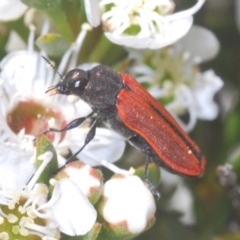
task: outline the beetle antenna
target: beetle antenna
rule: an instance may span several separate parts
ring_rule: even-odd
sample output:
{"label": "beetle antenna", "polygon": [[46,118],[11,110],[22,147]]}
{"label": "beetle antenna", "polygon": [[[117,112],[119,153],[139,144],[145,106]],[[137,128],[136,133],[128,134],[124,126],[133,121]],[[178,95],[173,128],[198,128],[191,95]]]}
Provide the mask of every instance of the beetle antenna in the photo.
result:
{"label": "beetle antenna", "polygon": [[51,63],[49,59],[48,59],[44,56],[42,54],[42,57],[49,66],[54,69],[57,74],[58,74],[62,81],[64,79],[62,75],[58,72],[55,66]]}

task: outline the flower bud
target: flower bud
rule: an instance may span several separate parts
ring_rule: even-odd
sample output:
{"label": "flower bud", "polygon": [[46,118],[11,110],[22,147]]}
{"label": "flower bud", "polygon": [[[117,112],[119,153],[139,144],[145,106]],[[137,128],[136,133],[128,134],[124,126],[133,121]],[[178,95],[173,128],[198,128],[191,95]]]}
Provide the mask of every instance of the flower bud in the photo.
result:
{"label": "flower bud", "polygon": [[95,204],[98,200],[102,192],[103,180],[101,171],[90,166],[84,163],[78,161],[74,161],[68,165],[61,171],[57,174],[56,178],[59,179],[64,178],[68,178],[78,185],[84,195],[88,197],[89,201],[93,204]]}
{"label": "flower bud", "polygon": [[152,226],[155,220],[155,215],[156,207],[153,195],[142,180],[137,176],[130,176],[116,175],[105,183],[103,192],[101,200],[99,206],[99,213],[107,223],[105,226],[105,232],[103,229],[103,234],[113,234],[117,237],[135,236],[146,230]]}

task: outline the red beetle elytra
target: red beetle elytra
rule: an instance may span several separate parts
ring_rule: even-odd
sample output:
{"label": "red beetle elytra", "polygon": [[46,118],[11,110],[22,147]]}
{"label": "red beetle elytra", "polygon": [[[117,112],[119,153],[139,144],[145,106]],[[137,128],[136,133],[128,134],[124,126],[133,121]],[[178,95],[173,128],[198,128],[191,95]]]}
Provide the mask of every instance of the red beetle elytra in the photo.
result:
{"label": "red beetle elytra", "polygon": [[[71,122],[61,130],[54,129],[50,129],[45,132],[54,131],[65,131],[76,127],[96,113],[96,119],[86,137],[85,142],[81,149],[74,155],[74,157],[94,138],[96,126],[101,121],[107,122],[110,127],[118,132],[126,138],[130,144],[142,151],[147,157],[144,176],[145,180],[150,186],[152,191],[155,189],[149,181],[147,176],[148,164],[152,161],[172,172],[182,175],[193,177],[199,176],[204,172],[206,161],[199,148],[184,131],[162,105],[147,92],[136,80],[126,73],[118,73],[106,66],[100,65],[87,71],[76,69],[69,71],[62,81],[47,90],[50,94],[56,94],[75,95],[79,97],[91,106],[92,111],[88,116],[76,119]],[[70,158],[67,162],[67,164],[75,159]]]}

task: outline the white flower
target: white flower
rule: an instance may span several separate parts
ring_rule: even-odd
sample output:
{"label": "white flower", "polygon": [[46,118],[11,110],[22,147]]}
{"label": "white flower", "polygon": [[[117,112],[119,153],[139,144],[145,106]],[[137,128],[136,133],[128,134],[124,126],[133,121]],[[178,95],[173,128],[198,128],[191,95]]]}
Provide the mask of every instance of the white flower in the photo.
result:
{"label": "white flower", "polygon": [[[43,184],[38,184],[37,180],[51,160],[53,155],[52,152],[46,152],[37,158],[42,161],[41,166],[35,172],[33,165],[29,160],[29,153],[17,147],[1,143],[1,149],[5,149],[0,155],[0,168],[3,174],[5,172],[6,179],[0,178],[0,225],[7,220],[6,225],[11,225],[6,228],[13,231],[8,233],[1,228],[1,234],[6,233],[10,239],[19,238],[16,236],[25,236],[27,240],[34,235],[51,240],[59,239],[60,235],[59,231],[72,236],[77,235],[83,235],[90,231],[96,220],[96,211],[88,199],[74,182],[69,179],[64,179],[60,180],[56,183],[50,200],[48,202],[48,196],[49,192],[47,186]],[[26,170],[27,177],[20,170]],[[19,164],[13,164],[17,162]]]}
{"label": "white flower", "polygon": [[[1,177],[0,182],[0,220],[1,224],[5,223],[6,229],[12,229],[12,232],[4,230],[4,224],[1,230],[1,234],[4,234],[10,239],[18,238],[18,235],[23,237],[24,235],[28,240],[30,235],[34,235],[44,237],[49,237],[49,239],[59,239],[59,231],[54,219],[48,217],[43,219],[37,209],[42,204],[47,201],[48,189],[42,184],[33,184],[33,180],[29,181],[36,170],[33,165],[29,160],[29,152],[26,151],[18,147],[3,143],[0,143],[1,148],[0,159],[0,166],[1,172],[6,179]],[[51,158],[48,157],[45,162],[48,162]],[[26,176],[23,170],[26,170]],[[39,176],[39,172],[35,174]]]}
{"label": "white flower", "polygon": [[9,21],[14,20],[20,17],[26,11],[28,7],[21,2],[20,0],[1,0],[0,3],[0,21]]}
{"label": "white flower", "polygon": [[151,192],[142,181],[138,176],[129,176],[117,175],[105,183],[103,193],[103,201],[100,205],[100,211],[104,219],[108,222],[108,226],[114,231],[115,228],[116,232],[119,224],[119,228],[125,226],[129,234],[138,234],[145,230],[149,225],[153,224],[155,218],[154,216],[156,209],[155,202],[153,196]]}
{"label": "white flower", "polygon": [[102,0],[98,1],[92,0],[85,0],[85,7],[88,20],[92,26],[97,27],[102,21],[102,24],[105,29],[105,36],[111,41],[117,44],[135,48],[144,48],[157,49],[171,44],[175,42],[186,34],[192,25],[193,19],[192,15],[198,11],[202,6],[206,0],[199,0],[192,8],[179,12],[173,14],[173,12],[175,5],[172,0],[152,0],[148,1],[142,0],[143,1],[135,0],[130,1],[124,0]]}
{"label": "white flower", "polygon": [[[0,98],[0,139],[3,141],[9,141],[17,143],[22,143],[31,136],[35,136],[51,127],[62,129],[67,123],[76,118],[86,116],[91,110],[89,106],[81,100],[72,97],[60,96],[49,97],[45,93],[46,89],[60,81],[60,77],[56,74],[54,74],[53,69],[48,69],[45,62],[37,52],[33,51],[34,37],[34,29],[31,29],[29,40],[28,51],[19,51],[10,53],[1,61]],[[83,161],[95,165],[99,165],[98,160],[103,159],[113,162],[119,159],[124,151],[125,145],[123,138],[111,130],[104,128],[97,128],[95,137],[78,156]],[[59,133],[52,133],[48,134],[49,138],[53,140],[53,143],[59,153],[66,153],[68,148],[74,153],[82,147],[85,137],[89,129],[89,121],[86,121],[81,127],[67,132]],[[69,50],[65,53],[59,66],[59,72],[68,71],[76,67],[77,56],[85,36],[89,28],[83,24],[83,28],[75,42]],[[61,165],[65,162],[62,158]],[[68,65],[68,69],[64,68]]]}
{"label": "white flower", "polygon": [[[215,57],[219,49],[219,44],[216,38],[211,32],[200,27],[193,27],[186,36],[173,46],[157,51],[146,50],[138,52],[129,49],[129,58],[134,59],[135,62],[129,70],[132,75],[136,76],[137,80],[141,83],[147,82],[151,86],[148,90],[155,98],[159,98],[180,124],[187,132],[193,129],[196,123],[197,119],[212,120],[218,115],[218,107],[213,98],[215,94],[223,86],[223,82],[220,77],[216,76],[213,70],[209,70],[204,72],[200,72],[197,64]],[[189,120],[186,124],[177,116],[189,112]],[[198,40],[196,40],[196,36],[198,36]]]}

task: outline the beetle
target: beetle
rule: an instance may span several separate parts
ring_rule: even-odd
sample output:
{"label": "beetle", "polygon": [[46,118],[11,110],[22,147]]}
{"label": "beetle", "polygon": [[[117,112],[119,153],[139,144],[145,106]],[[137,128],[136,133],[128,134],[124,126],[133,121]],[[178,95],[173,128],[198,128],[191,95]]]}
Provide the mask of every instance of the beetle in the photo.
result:
{"label": "beetle", "polygon": [[153,162],[163,167],[171,172],[190,177],[197,177],[202,175],[205,169],[206,161],[204,156],[197,145],[194,142],[184,131],[165,108],[154,98],[132,77],[126,73],[118,73],[107,66],[99,65],[87,71],[79,69],[74,69],[68,72],[64,78],[55,86],[50,87],[46,92],[53,94],[75,95],[79,97],[91,106],[92,112],[85,117],[78,118],[72,121],[62,129],[57,129],[51,128],[44,133],[52,131],[60,132],[68,130],[79,126],[82,122],[96,114],[96,118],[91,127],[80,150],[71,157],[66,163],[67,164],[73,161],[75,156],[82,151],[87,144],[94,138],[96,127],[99,122],[105,122],[113,129],[126,138],[129,143],[141,151],[147,156],[144,173],[144,179],[149,185],[153,193],[158,194],[153,185],[149,180],[147,175],[149,162]]}

